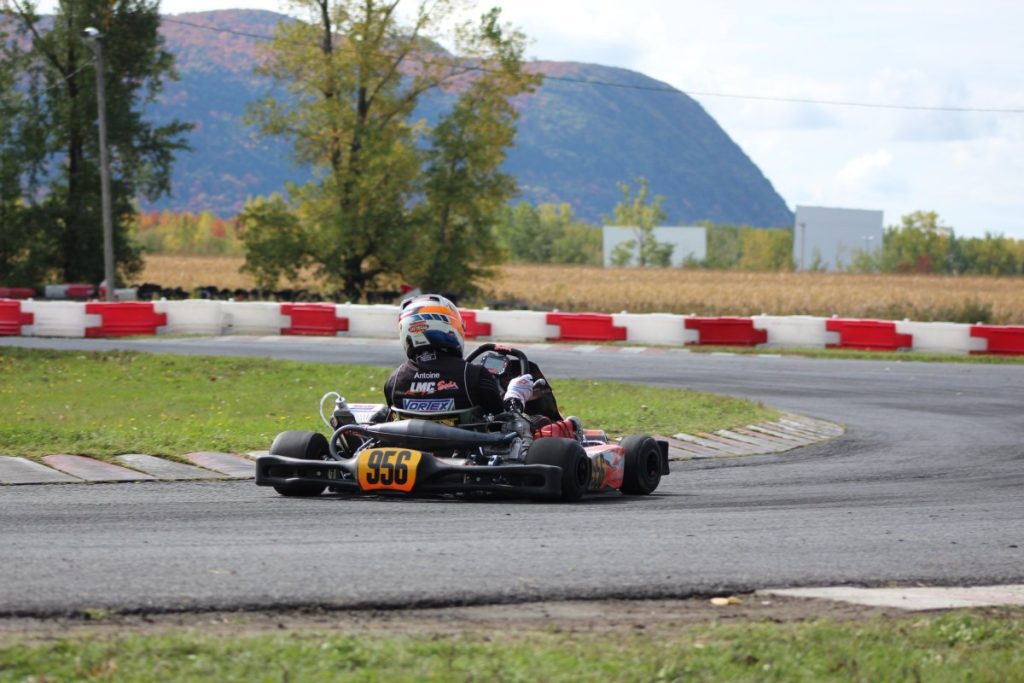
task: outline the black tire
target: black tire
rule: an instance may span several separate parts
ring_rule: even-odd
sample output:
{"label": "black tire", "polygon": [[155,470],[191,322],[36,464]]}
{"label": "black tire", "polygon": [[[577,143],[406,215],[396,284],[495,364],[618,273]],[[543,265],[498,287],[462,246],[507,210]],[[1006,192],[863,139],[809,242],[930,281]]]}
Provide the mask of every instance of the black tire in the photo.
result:
{"label": "black tire", "polygon": [[[270,448],[269,454],[307,460],[322,460],[328,452],[328,442],[325,436],[317,432],[311,432],[294,430],[280,433],[274,440]],[[274,489],[281,495],[291,497],[313,497],[321,495],[326,488],[326,484],[303,483],[274,485]]]}
{"label": "black tire", "polygon": [[558,466],[562,469],[560,501],[578,501],[586,491],[591,479],[591,462],[583,448],[576,440],[564,438],[545,438],[534,441],[527,453],[525,461],[528,465],[538,464]]}
{"label": "black tire", "polygon": [[643,435],[632,435],[621,440],[620,445],[625,449],[625,465],[623,483],[620,491],[626,495],[648,495],[658,488],[661,477],[661,451],[657,443],[652,437]]}

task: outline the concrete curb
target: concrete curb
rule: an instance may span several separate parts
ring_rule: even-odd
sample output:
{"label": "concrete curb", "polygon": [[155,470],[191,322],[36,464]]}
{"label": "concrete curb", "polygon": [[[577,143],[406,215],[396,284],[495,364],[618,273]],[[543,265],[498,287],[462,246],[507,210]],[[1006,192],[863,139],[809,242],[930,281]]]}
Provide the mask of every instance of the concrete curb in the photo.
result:
{"label": "concrete curb", "polygon": [[678,434],[655,437],[669,442],[669,460],[682,461],[686,460],[724,458],[785,452],[800,447],[827,441],[845,434],[845,428],[840,424],[790,413],[783,413],[777,420],[726,430],[719,430],[713,433]]}
{"label": "concrete curb", "polygon": [[[214,452],[194,452],[184,456],[192,465],[144,454],[129,454],[115,457],[119,465],[82,456],[57,455],[43,457],[43,464],[14,456],[0,455],[0,486],[8,485],[64,483],[100,483],[150,481],[207,481],[252,479],[255,475],[254,458],[266,451],[254,451],[243,455]],[[670,460],[711,459],[784,452],[841,436],[845,430],[838,424],[785,412],[778,420],[730,430],[719,430],[713,433],[683,434],[655,437],[668,441]]]}

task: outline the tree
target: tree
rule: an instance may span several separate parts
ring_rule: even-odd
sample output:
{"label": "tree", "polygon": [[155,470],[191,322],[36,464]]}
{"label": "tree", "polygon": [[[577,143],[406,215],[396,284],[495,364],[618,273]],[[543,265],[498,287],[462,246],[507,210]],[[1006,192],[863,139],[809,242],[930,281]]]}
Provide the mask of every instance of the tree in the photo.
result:
{"label": "tree", "polygon": [[[538,79],[522,70],[523,35],[502,25],[497,10],[485,14],[476,24],[466,23],[452,27],[454,0],[421,1],[410,26],[399,25],[396,15],[399,2],[372,0],[298,0],[295,6],[308,12],[308,20],[279,25],[266,64],[257,71],[272,77],[290,93],[287,102],[270,96],[251,107],[251,117],[263,134],[284,136],[292,142],[295,160],[313,166],[316,178],[302,186],[289,186],[286,200],[275,200],[269,214],[265,202],[255,201],[243,210],[244,240],[251,253],[246,268],[268,282],[278,274],[308,265],[323,282],[356,299],[379,280],[402,274],[434,289],[469,291],[497,256],[491,230],[497,212],[516,190],[512,179],[497,170],[514,136],[516,113],[508,100],[536,85]],[[415,117],[416,107],[428,92],[452,104],[433,127]],[[450,54],[437,46],[444,37],[450,37],[458,54]],[[278,260],[265,247],[271,243],[280,248]],[[285,211],[303,220],[284,220]]]}
{"label": "tree", "polygon": [[629,184],[625,183],[618,184],[623,199],[614,207],[612,217],[605,216],[605,224],[623,226],[633,230],[634,238],[618,245],[613,252],[612,259],[613,263],[619,266],[630,265],[635,259],[638,266],[670,266],[673,244],[658,242],[654,236],[654,229],[663,223],[666,217],[662,204],[665,198],[659,194],[648,201],[649,193],[649,181],[645,178],[639,178],[637,191],[635,197]]}
{"label": "tree", "polygon": [[144,119],[144,110],[160,93],[163,79],[173,77],[173,57],[164,49],[159,32],[159,0],[113,0],[101,3],[90,0],[60,0],[52,22],[39,17],[31,0],[4,0],[4,11],[30,42],[27,55],[29,68],[39,72],[46,86],[40,114],[45,131],[37,143],[46,160],[46,190],[40,196],[23,194],[22,201],[37,209],[30,230],[43,234],[55,230],[52,266],[65,281],[97,282],[103,276],[102,235],[96,93],[91,50],[81,42],[80,32],[91,25],[103,33],[107,113],[111,158],[115,256],[121,275],[131,275],[141,267],[140,254],[128,231],[135,217],[134,200],[141,195],[155,200],[169,191],[170,170],[175,152],[186,148],[184,135],[191,127],[176,120],[159,126]]}
{"label": "tree", "polygon": [[496,232],[503,249],[511,261],[531,263],[555,263],[600,265],[603,259],[602,233],[599,228],[576,220],[571,206],[567,203],[555,204],[543,203],[536,207],[522,201],[514,206],[505,206],[500,213]]}
{"label": "tree", "polygon": [[954,236],[952,228],[942,225],[936,212],[918,211],[901,217],[901,225],[888,227],[883,236],[882,270],[886,272],[922,273],[949,272],[948,262],[950,255],[950,247]]}
{"label": "tree", "polygon": [[768,229],[748,227],[740,228],[741,256],[738,265],[740,269],[754,271],[769,271],[792,270],[793,265],[792,253],[793,249],[793,231],[788,229]]}

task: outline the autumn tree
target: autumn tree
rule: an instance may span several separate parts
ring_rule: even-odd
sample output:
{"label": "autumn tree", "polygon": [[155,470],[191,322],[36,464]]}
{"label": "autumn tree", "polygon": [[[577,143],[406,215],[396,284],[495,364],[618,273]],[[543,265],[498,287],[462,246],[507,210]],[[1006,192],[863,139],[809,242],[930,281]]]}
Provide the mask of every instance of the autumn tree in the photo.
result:
{"label": "autumn tree", "polygon": [[623,198],[614,207],[612,216],[605,216],[605,224],[622,226],[632,230],[635,237],[618,245],[613,252],[612,263],[619,266],[630,265],[635,262],[639,266],[670,266],[673,248],[671,244],[658,242],[654,235],[654,229],[664,222],[666,214],[662,206],[665,197],[658,195],[650,198],[649,181],[645,178],[638,178],[635,196],[629,183],[620,183],[619,188]]}
{"label": "autumn tree", "polygon": [[127,276],[141,267],[138,248],[131,239],[128,228],[135,216],[133,202],[140,196],[153,200],[169,192],[171,166],[175,152],[186,148],[184,136],[190,126],[176,120],[159,126],[146,119],[145,110],[160,93],[164,79],[173,77],[173,59],[158,32],[160,20],[158,0],[59,0],[54,17],[39,17],[31,0],[2,0],[3,14],[28,44],[26,67],[30,73],[39,73],[45,88],[41,93],[42,134],[33,141],[35,153],[45,156],[45,185],[39,193],[22,193],[21,201],[35,209],[30,232],[46,235],[53,230],[52,266],[64,281],[98,282],[103,276],[102,237],[96,83],[92,51],[82,41],[80,33],[87,27],[97,27],[103,36],[107,113],[112,175],[111,191],[114,220],[114,249],[119,272]]}
{"label": "autumn tree", "polygon": [[[314,168],[314,179],[304,185],[287,187],[287,197],[257,198],[241,214],[248,257],[245,269],[265,284],[309,266],[324,283],[355,299],[380,280],[401,274],[428,288],[467,292],[497,258],[492,229],[497,211],[515,192],[514,180],[498,170],[514,138],[516,114],[510,99],[534,87],[538,79],[523,70],[524,35],[502,24],[495,9],[473,22],[457,23],[452,0],[419,3],[410,26],[398,23],[398,1],[362,0],[300,0],[294,5],[307,13],[306,20],[281,24],[260,73],[274,78],[288,93],[288,99],[266,98],[251,107],[251,117],[263,134],[283,136],[292,142],[295,161]],[[431,126],[416,109],[428,96],[449,106]],[[454,46],[452,53],[439,47],[442,41]]]}

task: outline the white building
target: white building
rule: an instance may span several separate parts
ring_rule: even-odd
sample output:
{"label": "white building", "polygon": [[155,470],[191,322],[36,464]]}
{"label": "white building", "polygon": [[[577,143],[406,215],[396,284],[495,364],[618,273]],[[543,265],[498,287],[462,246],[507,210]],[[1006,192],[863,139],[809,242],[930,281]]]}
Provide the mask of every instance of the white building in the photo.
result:
{"label": "white building", "polygon": [[[707,240],[705,227],[680,226],[662,226],[654,228],[654,237],[657,242],[671,244],[673,248],[671,256],[671,266],[680,266],[687,258],[702,261],[706,258]],[[635,228],[616,226],[603,226],[603,261],[605,266],[612,265],[612,256],[617,246],[622,243],[637,239],[637,234]]]}
{"label": "white building", "polygon": [[847,268],[860,250],[872,253],[881,251],[883,235],[883,211],[872,210],[847,209],[797,206],[794,228],[793,255],[797,270],[805,270],[816,268],[832,271]]}

